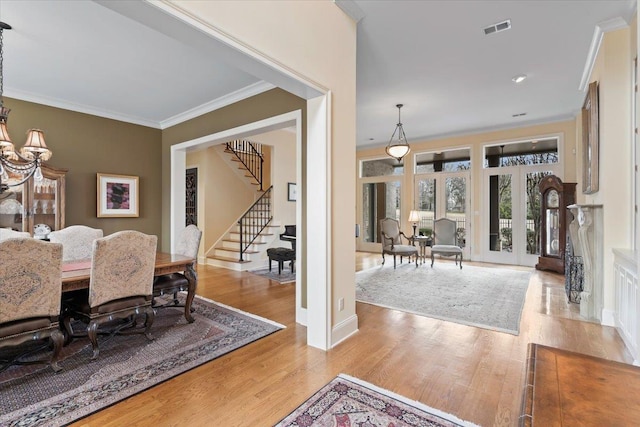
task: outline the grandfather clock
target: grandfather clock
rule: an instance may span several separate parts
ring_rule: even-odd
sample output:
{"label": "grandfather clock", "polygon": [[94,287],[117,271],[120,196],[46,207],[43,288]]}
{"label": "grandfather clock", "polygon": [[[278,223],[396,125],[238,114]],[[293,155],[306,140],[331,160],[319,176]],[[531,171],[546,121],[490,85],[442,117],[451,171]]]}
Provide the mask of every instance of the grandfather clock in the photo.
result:
{"label": "grandfather clock", "polygon": [[569,214],[567,206],[575,203],[575,193],[576,183],[563,183],[557,176],[551,175],[544,178],[539,184],[539,191],[541,195],[540,246],[540,256],[535,267],[539,270],[549,270],[564,274],[565,258],[565,247],[568,230]]}

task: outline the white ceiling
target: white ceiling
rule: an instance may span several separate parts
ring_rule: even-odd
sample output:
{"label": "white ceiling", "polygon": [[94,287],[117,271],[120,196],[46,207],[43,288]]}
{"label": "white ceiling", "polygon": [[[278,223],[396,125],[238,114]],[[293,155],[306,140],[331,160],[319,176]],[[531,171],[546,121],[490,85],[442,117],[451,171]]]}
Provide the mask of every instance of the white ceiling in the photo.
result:
{"label": "white ceiling", "polygon": [[[346,0],[364,15],[358,24],[357,93],[357,146],[386,145],[397,120],[396,103],[403,103],[402,119],[409,141],[564,119],[577,115],[585,95],[579,88],[596,26],[619,17],[629,22],[635,10],[636,0],[612,1],[424,1]],[[1,0],[0,19],[14,28],[4,32],[4,92],[7,96],[145,125],[162,128],[276,86],[284,87],[276,73],[266,67],[259,73],[234,56],[214,49],[202,33],[158,15],[151,4],[138,2]],[[485,37],[482,28],[510,18],[512,29]],[[513,84],[511,77],[524,73],[530,77],[519,85]],[[513,118],[513,114],[527,112],[525,116]]]}

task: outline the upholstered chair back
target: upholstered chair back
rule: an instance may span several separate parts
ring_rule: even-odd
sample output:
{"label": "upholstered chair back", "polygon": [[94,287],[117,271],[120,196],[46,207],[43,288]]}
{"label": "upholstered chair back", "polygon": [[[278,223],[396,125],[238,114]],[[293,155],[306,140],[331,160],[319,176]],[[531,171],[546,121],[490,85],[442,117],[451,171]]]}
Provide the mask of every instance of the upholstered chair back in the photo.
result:
{"label": "upholstered chair back", "polygon": [[63,246],[63,262],[83,260],[87,260],[91,258],[94,240],[103,237],[103,229],[97,229],[82,225],[73,225],[57,231],[52,231],[48,236],[50,241],[56,243],[61,243]]}
{"label": "upholstered chair back", "polygon": [[457,245],[456,232],[456,221],[446,218],[440,218],[434,222],[434,245]]}
{"label": "upholstered chair back", "polygon": [[31,237],[30,233],[28,232],[20,232],[16,231],[6,228],[0,228],[0,241],[3,241],[12,238],[24,238]]}
{"label": "upholstered chair back", "polygon": [[45,242],[30,238],[24,238],[10,239],[0,242],[0,298],[0,323],[36,317],[57,317],[60,313],[62,283],[61,279],[62,257],[62,245]]}
{"label": "upholstered chair back", "polygon": [[152,296],[157,242],[157,236],[145,234],[137,231],[128,230],[119,232],[94,240],[93,247],[89,297],[89,303],[90,307],[96,307],[107,302],[132,296]]}
{"label": "upholstered chair back", "polygon": [[382,242],[383,246],[391,245],[391,241],[389,239],[393,239],[393,244],[401,244],[400,232],[399,223],[396,219],[388,218],[380,220],[380,227],[381,233],[385,234],[387,238],[382,238]]}
{"label": "upholstered chair back", "polygon": [[202,231],[197,228],[197,226],[190,224],[182,230],[176,246],[176,253],[193,258],[197,258],[200,242],[202,234]]}

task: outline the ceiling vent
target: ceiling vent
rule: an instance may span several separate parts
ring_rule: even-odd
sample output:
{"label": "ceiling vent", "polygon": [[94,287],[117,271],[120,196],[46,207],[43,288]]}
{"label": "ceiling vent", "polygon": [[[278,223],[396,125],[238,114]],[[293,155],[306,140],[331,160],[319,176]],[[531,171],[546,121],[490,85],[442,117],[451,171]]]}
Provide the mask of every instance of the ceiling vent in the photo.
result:
{"label": "ceiling vent", "polygon": [[521,113],[513,114],[512,117],[521,117],[526,115],[528,113],[525,112]]}
{"label": "ceiling vent", "polygon": [[504,21],[487,27],[483,30],[485,34],[486,35],[487,35],[507,30],[511,28],[511,24],[510,20],[506,20]]}

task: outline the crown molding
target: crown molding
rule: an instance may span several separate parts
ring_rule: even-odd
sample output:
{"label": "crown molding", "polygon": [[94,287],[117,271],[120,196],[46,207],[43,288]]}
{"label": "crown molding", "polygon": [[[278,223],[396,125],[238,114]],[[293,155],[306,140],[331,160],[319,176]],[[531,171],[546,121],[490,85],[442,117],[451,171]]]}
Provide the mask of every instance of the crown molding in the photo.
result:
{"label": "crown molding", "polygon": [[603,22],[596,25],[587,57],[578,89],[583,92],[585,91],[588,85],[603,37],[606,32],[618,30],[629,26],[626,20],[620,17],[618,17]]}
{"label": "crown molding", "polygon": [[340,9],[357,23],[363,18],[364,18],[365,14],[359,6],[352,0],[333,0],[334,2]]}
{"label": "crown molding", "polygon": [[118,113],[81,104],[74,103],[54,98],[49,98],[44,96],[17,90],[6,89],[4,93],[7,97],[34,103],[72,111],[91,115],[120,121],[139,125],[154,128],[160,128],[160,124],[155,121]]}
{"label": "crown molding", "polygon": [[275,88],[273,84],[268,83],[264,81],[260,81],[206,103],[164,120],[159,123],[160,129],[165,129],[178,124],[224,107]]}
{"label": "crown molding", "polygon": [[23,91],[6,89],[4,93],[7,97],[77,112],[105,118],[162,130],[215,110],[275,88],[272,84],[262,81],[260,81],[201,105],[159,122],[138,117],[118,113],[81,104],[73,103],[58,99],[50,98]]}

